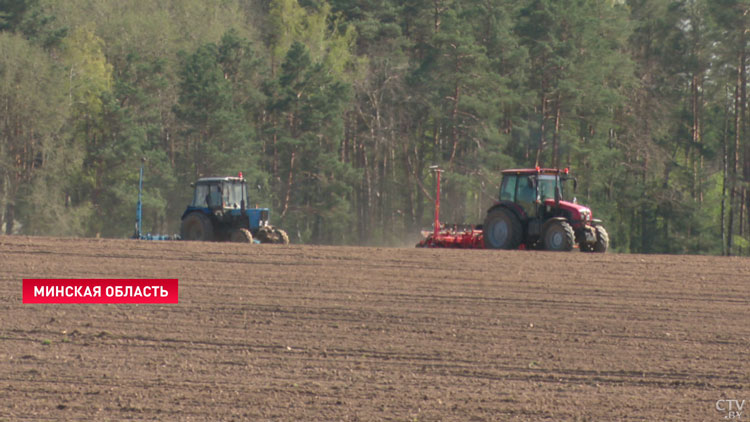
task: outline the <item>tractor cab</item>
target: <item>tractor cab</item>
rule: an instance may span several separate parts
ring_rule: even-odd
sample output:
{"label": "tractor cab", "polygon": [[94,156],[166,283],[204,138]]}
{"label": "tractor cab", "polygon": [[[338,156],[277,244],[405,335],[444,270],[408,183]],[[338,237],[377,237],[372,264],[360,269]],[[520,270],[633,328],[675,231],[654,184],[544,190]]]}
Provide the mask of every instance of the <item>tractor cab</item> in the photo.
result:
{"label": "tractor cab", "polygon": [[202,178],[193,184],[194,190],[192,201],[182,215],[181,235],[183,239],[190,240],[250,242],[261,243],[288,243],[288,237],[284,231],[269,225],[270,210],[266,208],[248,208],[249,199],[246,181],[241,174],[237,177],[212,177]]}
{"label": "tractor cab", "polygon": [[192,206],[198,208],[207,208],[213,210],[241,210],[245,208],[247,203],[247,194],[246,183],[244,179],[229,177],[223,178],[206,178],[200,179],[195,184],[194,196]]}
{"label": "tractor cab", "polygon": [[[577,184],[575,178],[569,176],[566,171],[561,172],[557,170],[541,169],[538,170],[510,170],[503,172],[503,178],[500,191],[500,202],[514,203],[519,206],[527,218],[542,217],[545,213],[549,212],[548,207],[570,207],[564,204],[566,197],[564,193],[566,182],[570,181],[574,182],[574,191]],[[578,201],[574,199],[569,204],[574,206],[571,208],[581,209],[585,208],[574,204]]]}

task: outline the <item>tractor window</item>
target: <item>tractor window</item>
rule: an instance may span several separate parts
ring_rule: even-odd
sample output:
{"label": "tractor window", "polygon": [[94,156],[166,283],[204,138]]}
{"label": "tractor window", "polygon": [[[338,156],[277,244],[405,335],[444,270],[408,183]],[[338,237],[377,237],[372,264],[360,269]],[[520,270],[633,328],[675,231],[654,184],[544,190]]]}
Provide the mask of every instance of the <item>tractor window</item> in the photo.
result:
{"label": "tractor window", "polygon": [[538,177],[539,189],[539,195],[542,200],[551,199],[555,200],[555,191],[557,184],[557,176],[551,175],[541,175]]}
{"label": "tractor window", "polygon": [[525,175],[519,177],[517,183],[516,200],[515,202],[530,216],[536,216],[536,208],[535,203],[536,197],[535,176]]}
{"label": "tractor window", "polygon": [[505,175],[503,178],[500,193],[500,201],[515,201],[515,192],[517,176],[515,175]]}
{"label": "tractor window", "polygon": [[242,188],[244,184],[237,182],[235,183],[226,183],[224,191],[224,201],[225,207],[230,208],[239,209],[241,206],[241,202],[243,198],[243,190]]}
{"label": "tractor window", "polygon": [[222,200],[222,190],[220,185],[209,185],[209,190],[206,199],[209,208],[222,208],[223,205]]}
{"label": "tractor window", "polygon": [[536,197],[536,191],[534,186],[534,182],[530,176],[525,176],[518,179],[516,196],[517,202],[526,203],[530,203],[535,201]]}
{"label": "tractor window", "polygon": [[208,207],[207,202],[207,197],[209,189],[209,186],[205,184],[197,184],[195,187],[194,198],[192,204],[193,207],[206,208]]}

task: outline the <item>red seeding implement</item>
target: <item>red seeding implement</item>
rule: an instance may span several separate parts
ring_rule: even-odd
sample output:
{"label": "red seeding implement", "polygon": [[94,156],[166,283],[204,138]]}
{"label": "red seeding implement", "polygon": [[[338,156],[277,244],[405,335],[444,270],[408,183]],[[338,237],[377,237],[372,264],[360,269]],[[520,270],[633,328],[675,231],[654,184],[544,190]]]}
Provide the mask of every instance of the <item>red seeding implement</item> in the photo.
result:
{"label": "red seeding implement", "polygon": [[430,167],[436,174],[436,188],[435,213],[433,227],[433,232],[428,235],[415,246],[420,247],[436,247],[459,248],[474,248],[479,249],[484,248],[482,232],[481,226],[476,228],[471,226],[467,227],[462,227],[442,225],[439,220],[440,196],[440,189],[441,173],[444,171],[435,166]]}
{"label": "red seeding implement", "polygon": [[574,192],[577,183],[567,170],[541,168],[504,170],[499,198],[488,211],[483,224],[475,227],[464,227],[441,225],[439,221],[440,175],[443,170],[433,167],[437,177],[437,191],[433,232],[420,242],[417,247],[480,248],[495,249],[538,249],[556,251],[569,251],[576,247],[585,252],[604,252],[608,249],[609,237],[601,221],[594,218],[590,208],[578,204],[575,198],[571,201],[564,200],[564,184],[572,180]]}

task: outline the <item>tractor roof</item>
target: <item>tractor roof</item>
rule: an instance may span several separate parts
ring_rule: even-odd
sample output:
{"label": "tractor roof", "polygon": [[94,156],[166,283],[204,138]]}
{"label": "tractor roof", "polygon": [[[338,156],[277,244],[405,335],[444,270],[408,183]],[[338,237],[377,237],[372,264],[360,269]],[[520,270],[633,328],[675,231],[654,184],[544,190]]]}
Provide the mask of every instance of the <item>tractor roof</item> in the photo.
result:
{"label": "tractor roof", "polygon": [[195,183],[199,184],[203,184],[223,182],[241,182],[245,180],[244,178],[234,177],[204,177],[206,178],[201,178]]}
{"label": "tractor roof", "polygon": [[510,169],[502,171],[502,174],[548,174],[552,175],[561,174],[568,174],[568,169],[541,168],[533,168],[531,169]]}

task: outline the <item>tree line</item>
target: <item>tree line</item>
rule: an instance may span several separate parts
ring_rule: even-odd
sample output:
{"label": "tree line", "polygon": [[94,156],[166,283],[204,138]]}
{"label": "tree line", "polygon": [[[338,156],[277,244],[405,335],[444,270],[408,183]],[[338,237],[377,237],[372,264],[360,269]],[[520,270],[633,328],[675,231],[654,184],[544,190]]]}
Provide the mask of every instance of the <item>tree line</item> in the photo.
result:
{"label": "tree line", "polygon": [[166,0],[162,2],[98,0],[0,0],[0,226],[6,234],[125,237],[132,234],[139,168],[145,157],[144,228],[152,232],[177,232],[181,213],[191,196],[190,183],[202,176],[244,174],[249,181],[251,205],[271,207],[273,223],[286,229],[295,243],[406,245],[417,241],[420,229],[430,226],[435,182],[430,165],[444,168],[442,220],[477,224],[498,193],[501,170],[512,167],[569,167],[578,179],[577,199],[605,221],[615,250],[624,252],[750,254],[750,112],[747,99],[750,33],[750,0]]}

